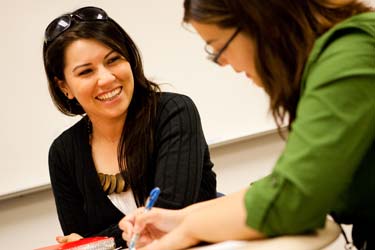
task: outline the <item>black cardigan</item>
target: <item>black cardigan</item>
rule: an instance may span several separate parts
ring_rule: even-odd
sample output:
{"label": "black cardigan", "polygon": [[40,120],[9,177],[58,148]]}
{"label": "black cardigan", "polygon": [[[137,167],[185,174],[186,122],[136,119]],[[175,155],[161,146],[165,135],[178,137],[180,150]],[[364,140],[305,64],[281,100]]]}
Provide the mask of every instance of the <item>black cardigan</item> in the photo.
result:
{"label": "black cardigan", "polygon": [[[216,197],[216,174],[212,171],[213,165],[211,161],[207,144],[202,129],[199,114],[193,102],[188,96],[165,92],[160,95],[156,120],[155,141],[155,161],[151,167],[155,174],[153,186],[159,186],[162,192],[155,206],[159,207],[177,209],[199,201],[207,200]],[[118,227],[119,220],[125,215],[115,207],[102,190],[92,158],[87,125],[84,117],[70,128],[65,131],[52,143],[49,153],[49,165],[50,177],[59,219],[64,234],[77,233],[85,237],[97,235],[102,235],[115,237],[116,245],[126,246],[121,237],[121,231]]]}

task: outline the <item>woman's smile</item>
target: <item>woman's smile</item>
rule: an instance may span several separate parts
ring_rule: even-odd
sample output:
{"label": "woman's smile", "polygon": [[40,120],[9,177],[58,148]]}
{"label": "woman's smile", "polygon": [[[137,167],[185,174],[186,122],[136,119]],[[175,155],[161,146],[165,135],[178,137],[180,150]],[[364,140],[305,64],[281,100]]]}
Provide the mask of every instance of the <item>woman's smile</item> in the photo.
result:
{"label": "woman's smile", "polygon": [[104,93],[101,94],[94,98],[96,99],[103,102],[115,100],[114,99],[119,96],[122,91],[123,86],[120,86],[108,92]]}

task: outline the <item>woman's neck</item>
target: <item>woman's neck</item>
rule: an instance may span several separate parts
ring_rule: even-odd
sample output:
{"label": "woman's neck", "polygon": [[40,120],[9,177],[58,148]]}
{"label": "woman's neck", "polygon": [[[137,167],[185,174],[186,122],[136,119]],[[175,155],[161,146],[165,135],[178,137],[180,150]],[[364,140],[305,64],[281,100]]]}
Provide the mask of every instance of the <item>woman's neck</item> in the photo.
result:
{"label": "woman's neck", "polygon": [[125,124],[125,118],[121,118],[123,119],[103,120],[97,119],[93,119],[91,120],[92,126],[92,139],[99,141],[104,141],[108,143],[114,143],[117,145],[120,139],[124,124]]}

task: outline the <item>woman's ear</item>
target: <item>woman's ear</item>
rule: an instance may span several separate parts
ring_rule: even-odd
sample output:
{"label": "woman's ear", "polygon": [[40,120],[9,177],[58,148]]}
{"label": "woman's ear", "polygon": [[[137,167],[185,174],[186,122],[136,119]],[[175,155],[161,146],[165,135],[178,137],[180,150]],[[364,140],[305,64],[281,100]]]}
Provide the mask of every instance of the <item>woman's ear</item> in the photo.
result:
{"label": "woman's ear", "polygon": [[69,87],[66,83],[65,81],[61,80],[56,77],[54,77],[54,80],[60,89],[68,99],[73,99],[74,97],[71,92]]}

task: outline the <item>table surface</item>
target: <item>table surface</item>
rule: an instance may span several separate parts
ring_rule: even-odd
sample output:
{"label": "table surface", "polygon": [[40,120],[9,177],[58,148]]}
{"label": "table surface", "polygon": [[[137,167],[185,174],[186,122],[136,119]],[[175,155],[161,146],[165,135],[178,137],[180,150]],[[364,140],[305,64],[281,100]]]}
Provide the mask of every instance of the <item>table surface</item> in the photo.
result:
{"label": "table surface", "polygon": [[276,250],[274,249],[282,250],[316,250],[325,248],[336,240],[340,234],[341,231],[338,225],[332,220],[327,218],[326,224],[324,228],[317,230],[317,232],[313,234],[303,235],[287,236],[283,236],[267,239],[251,241],[228,241],[201,247],[188,248],[191,250]]}

